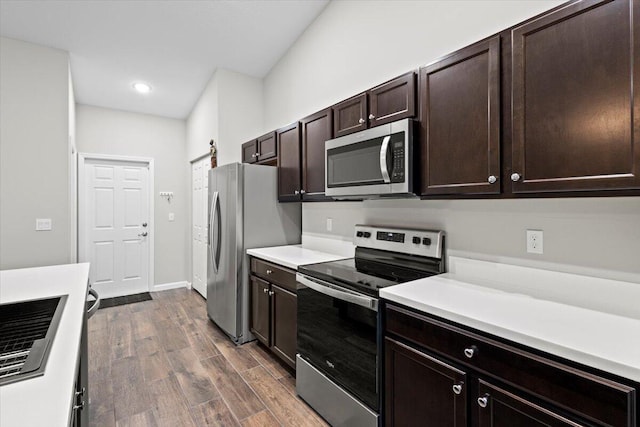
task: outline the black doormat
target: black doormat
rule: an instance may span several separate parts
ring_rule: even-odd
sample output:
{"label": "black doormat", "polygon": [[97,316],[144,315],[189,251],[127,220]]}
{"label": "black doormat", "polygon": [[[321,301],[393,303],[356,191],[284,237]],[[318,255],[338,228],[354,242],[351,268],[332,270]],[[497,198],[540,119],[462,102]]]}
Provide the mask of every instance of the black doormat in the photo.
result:
{"label": "black doormat", "polygon": [[[152,298],[149,292],[143,292],[145,293],[134,294],[125,296],[103,299],[100,300],[100,305],[99,309],[117,306],[134,303],[151,300]],[[87,303],[89,306],[93,304],[93,300]]]}

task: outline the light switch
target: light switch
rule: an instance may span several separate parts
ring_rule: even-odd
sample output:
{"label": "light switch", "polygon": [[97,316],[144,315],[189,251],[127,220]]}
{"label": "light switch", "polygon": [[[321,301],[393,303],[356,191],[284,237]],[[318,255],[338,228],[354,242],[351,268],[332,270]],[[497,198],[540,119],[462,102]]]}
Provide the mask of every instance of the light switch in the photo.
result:
{"label": "light switch", "polygon": [[168,217],[169,221],[174,221],[175,219],[175,214],[172,212],[168,214]]}
{"label": "light switch", "polygon": [[52,230],[52,220],[50,219],[42,219],[38,218],[37,220],[36,218],[36,231],[48,231]]}

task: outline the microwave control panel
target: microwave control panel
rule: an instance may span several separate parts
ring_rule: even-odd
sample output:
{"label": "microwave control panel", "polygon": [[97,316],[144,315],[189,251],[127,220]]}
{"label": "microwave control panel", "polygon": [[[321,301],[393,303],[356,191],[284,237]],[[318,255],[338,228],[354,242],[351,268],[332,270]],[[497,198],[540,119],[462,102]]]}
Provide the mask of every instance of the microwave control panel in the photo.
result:
{"label": "microwave control panel", "polygon": [[405,182],[405,153],[404,138],[402,133],[393,135],[392,146],[392,159],[391,183]]}

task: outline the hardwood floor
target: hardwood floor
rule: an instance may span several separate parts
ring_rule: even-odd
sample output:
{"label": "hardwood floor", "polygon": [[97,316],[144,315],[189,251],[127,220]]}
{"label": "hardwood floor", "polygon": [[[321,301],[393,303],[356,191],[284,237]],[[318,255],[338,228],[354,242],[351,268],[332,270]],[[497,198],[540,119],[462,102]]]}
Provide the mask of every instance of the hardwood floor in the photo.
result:
{"label": "hardwood floor", "polygon": [[153,300],[99,310],[89,321],[89,363],[90,425],[95,427],[154,426],[178,427],[183,426],[328,426],[325,422],[295,394],[295,380],[287,369],[270,353],[256,342],[237,347],[207,318],[205,300],[193,290],[178,289],[152,294]]}

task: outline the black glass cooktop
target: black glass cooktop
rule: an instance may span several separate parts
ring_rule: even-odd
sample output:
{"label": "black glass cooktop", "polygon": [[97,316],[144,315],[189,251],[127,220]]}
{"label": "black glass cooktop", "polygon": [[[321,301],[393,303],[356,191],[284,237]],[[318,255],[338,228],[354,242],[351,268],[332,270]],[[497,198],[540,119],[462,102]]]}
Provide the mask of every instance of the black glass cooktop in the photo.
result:
{"label": "black glass cooktop", "polygon": [[411,281],[431,276],[443,272],[442,261],[429,258],[364,248],[357,248],[355,258],[343,260],[298,266],[298,271],[303,274],[312,277],[337,285],[346,287],[371,296],[378,297],[381,288]]}

